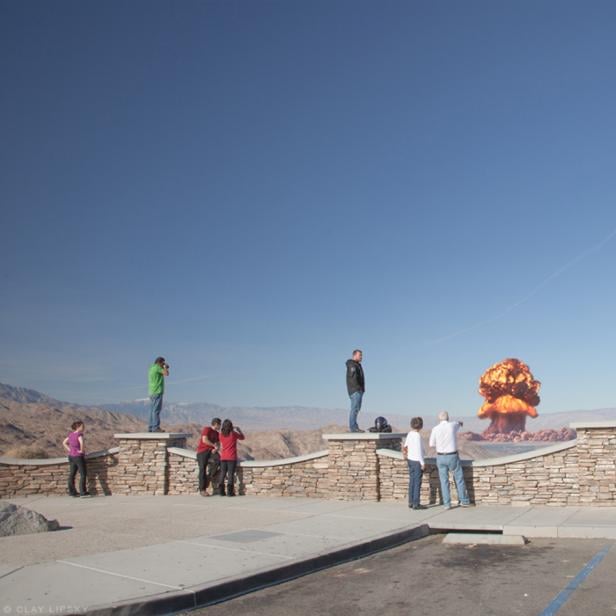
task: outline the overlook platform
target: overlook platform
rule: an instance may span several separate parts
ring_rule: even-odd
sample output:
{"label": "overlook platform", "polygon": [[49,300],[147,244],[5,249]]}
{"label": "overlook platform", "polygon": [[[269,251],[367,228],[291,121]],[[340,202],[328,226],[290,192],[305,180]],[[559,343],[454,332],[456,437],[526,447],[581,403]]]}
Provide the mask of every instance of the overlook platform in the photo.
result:
{"label": "overlook platform", "polygon": [[58,496],[17,497],[6,499],[58,520],[63,529],[49,533],[1,538],[3,559],[0,569],[0,608],[4,613],[45,614],[163,614],[204,605],[416,539],[435,531],[495,532],[530,537],[602,538],[616,540],[616,507],[483,506],[445,511],[439,505],[420,511],[409,510],[405,503],[342,501],[295,497],[202,497],[190,495],[160,497],[131,495],[76,499]]}

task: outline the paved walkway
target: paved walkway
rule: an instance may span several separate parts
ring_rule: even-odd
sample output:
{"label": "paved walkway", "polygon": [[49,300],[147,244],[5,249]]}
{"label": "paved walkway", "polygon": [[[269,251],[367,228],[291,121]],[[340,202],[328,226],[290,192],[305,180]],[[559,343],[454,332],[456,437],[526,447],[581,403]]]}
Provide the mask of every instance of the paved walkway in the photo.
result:
{"label": "paved walkway", "polygon": [[2,558],[0,566],[0,612],[6,614],[163,614],[213,602],[427,535],[432,530],[492,531],[529,537],[605,538],[616,539],[616,508],[494,507],[456,508],[445,512],[440,506],[413,512],[403,503],[365,503],[296,498],[167,496],[163,497],[114,496],[75,500],[68,497],[38,497],[6,499],[58,520],[62,529],[56,532],[0,538]]}

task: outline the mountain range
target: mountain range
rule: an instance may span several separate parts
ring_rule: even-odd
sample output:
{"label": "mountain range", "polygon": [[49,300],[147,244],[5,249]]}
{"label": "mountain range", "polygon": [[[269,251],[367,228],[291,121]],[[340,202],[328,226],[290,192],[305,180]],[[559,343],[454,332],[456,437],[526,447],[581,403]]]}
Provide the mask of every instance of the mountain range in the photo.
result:
{"label": "mountain range", "polygon": [[[64,455],[61,444],[76,418],[86,422],[86,436],[89,452],[114,446],[113,434],[119,432],[138,432],[146,430],[149,411],[149,400],[144,400],[94,406],[86,406],[60,401],[35,390],[0,383],[0,455],[15,455],[24,450],[33,457],[40,455],[57,456]],[[322,433],[344,431],[348,416],[348,410],[294,406],[282,407],[228,407],[207,403],[183,403],[165,402],[161,417],[163,429],[190,433],[188,446],[195,447],[202,426],[210,423],[212,417],[229,418],[247,433],[247,440],[241,444],[240,455],[243,459],[270,459],[288,457],[323,449],[327,446],[321,437]],[[527,422],[527,430],[559,429],[574,421],[616,420],[616,408],[544,414]],[[513,445],[493,445],[467,441],[461,448],[468,458],[489,457],[521,450]],[[411,416],[385,414],[395,431],[407,432]],[[464,420],[464,431],[482,432],[487,426],[486,422],[473,417],[455,417]],[[359,424],[368,428],[379,413],[361,411]],[[436,417],[424,416],[424,433],[436,423]]]}

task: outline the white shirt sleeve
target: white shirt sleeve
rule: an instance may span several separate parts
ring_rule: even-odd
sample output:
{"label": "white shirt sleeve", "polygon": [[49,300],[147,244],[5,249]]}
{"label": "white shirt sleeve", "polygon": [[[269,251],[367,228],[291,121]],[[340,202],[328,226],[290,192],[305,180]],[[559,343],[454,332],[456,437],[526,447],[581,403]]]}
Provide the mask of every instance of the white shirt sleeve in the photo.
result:
{"label": "white shirt sleeve", "polygon": [[425,454],[424,449],[423,440],[420,433],[417,433],[419,438],[419,456],[420,460],[419,461],[422,467],[425,465]]}
{"label": "white shirt sleeve", "polygon": [[435,428],[433,428],[430,435],[429,442],[429,446],[433,448],[437,447],[436,446],[436,443]]}

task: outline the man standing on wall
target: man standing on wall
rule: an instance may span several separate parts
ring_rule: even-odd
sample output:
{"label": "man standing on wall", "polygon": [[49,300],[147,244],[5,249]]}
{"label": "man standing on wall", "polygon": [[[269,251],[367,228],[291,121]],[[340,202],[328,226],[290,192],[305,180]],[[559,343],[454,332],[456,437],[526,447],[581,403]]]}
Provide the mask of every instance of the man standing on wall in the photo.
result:
{"label": "man standing on wall", "polygon": [[160,413],[162,408],[164,388],[164,378],[169,375],[169,366],[163,357],[157,357],[153,364],[150,366],[148,374],[150,403],[151,402],[148,432],[162,432],[160,425]]}
{"label": "man standing on wall", "polygon": [[361,350],[357,349],[353,351],[352,359],[347,360],[346,365],[347,368],[346,379],[347,388],[351,403],[349,421],[349,428],[350,432],[365,432],[359,428],[357,421],[357,417],[360,410],[363,396],[365,389],[365,382],[363,369],[361,363],[363,355]]}
{"label": "man standing on wall", "polygon": [[457,433],[462,426],[462,422],[450,421],[447,411],[441,411],[438,415],[439,424],[432,429],[429,442],[430,447],[436,448],[437,458],[437,467],[441,488],[442,499],[445,509],[451,509],[451,500],[449,484],[449,472],[452,472],[457,488],[459,502],[462,507],[470,507],[470,502],[464,480],[463,471],[457,448]]}

